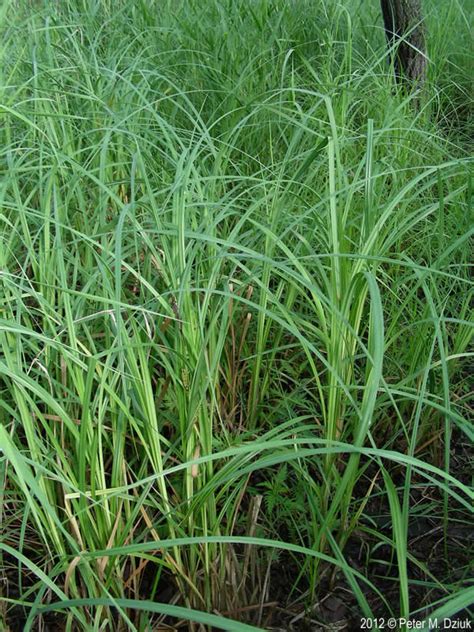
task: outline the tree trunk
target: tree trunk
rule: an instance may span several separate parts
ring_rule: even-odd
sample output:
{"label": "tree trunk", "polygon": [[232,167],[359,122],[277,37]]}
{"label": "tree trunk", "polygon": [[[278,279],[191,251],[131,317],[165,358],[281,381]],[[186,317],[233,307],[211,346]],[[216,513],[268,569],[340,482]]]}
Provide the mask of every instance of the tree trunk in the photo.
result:
{"label": "tree trunk", "polygon": [[389,47],[393,49],[395,73],[398,81],[403,77],[414,82],[423,83],[426,74],[427,60],[425,54],[425,30],[421,7],[421,0],[381,0],[381,5],[385,29]]}

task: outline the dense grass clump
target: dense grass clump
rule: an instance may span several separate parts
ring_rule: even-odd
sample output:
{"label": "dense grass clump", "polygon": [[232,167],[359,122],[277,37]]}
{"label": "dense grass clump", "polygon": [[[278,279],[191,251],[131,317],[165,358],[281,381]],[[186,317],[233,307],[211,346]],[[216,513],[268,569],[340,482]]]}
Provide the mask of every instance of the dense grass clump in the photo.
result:
{"label": "dense grass clump", "polygon": [[426,6],[431,74],[421,96],[395,83],[387,63],[379,3],[264,0],[67,0],[60,2],[5,2],[2,6],[0,129],[0,471],[3,491],[0,504],[1,630],[161,630],[173,625],[193,629],[311,629],[337,621],[356,630],[362,617],[468,616],[474,593],[470,577],[472,501],[469,360],[472,356],[471,200],[472,196],[469,29],[472,17],[467,0]]}

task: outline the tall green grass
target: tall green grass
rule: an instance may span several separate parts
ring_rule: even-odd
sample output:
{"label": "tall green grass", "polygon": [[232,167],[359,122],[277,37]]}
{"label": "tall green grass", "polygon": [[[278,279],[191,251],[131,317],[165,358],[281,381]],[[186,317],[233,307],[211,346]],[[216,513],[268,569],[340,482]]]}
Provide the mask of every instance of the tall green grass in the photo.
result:
{"label": "tall green grass", "polygon": [[[270,626],[272,609],[297,604],[312,617],[314,605],[339,582],[355,600],[353,616],[451,616],[473,601],[467,568],[449,568],[450,529],[468,523],[473,497],[466,462],[453,457],[456,445],[470,444],[467,370],[472,338],[472,280],[470,273],[472,170],[469,155],[469,58],[464,47],[472,14],[466,2],[428,11],[430,78],[421,98],[394,85],[386,60],[378,4],[260,1],[68,2],[11,2],[3,5],[1,85],[0,428],[2,595],[0,619],[6,631],[16,618],[26,631],[40,629],[54,611],[66,630],[152,630],[161,622],[237,630]],[[440,530],[443,576],[410,551],[410,532],[421,520]],[[398,604],[370,568],[385,546],[388,582],[397,587]],[[291,558],[295,571],[285,596],[273,587],[281,564]],[[353,540],[366,549],[366,564],[358,567],[346,551]],[[412,601],[424,589],[423,603]]]}

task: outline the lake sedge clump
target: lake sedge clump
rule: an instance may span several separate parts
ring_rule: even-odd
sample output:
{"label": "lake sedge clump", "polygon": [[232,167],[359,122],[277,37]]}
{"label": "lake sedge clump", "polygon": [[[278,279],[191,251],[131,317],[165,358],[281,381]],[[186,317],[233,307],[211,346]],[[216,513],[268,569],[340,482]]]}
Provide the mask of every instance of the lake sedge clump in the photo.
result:
{"label": "lake sedge clump", "polygon": [[361,618],[469,617],[474,595],[469,568],[472,551],[472,437],[469,366],[472,356],[472,189],[469,29],[473,9],[467,1],[425,6],[429,63],[422,95],[396,83],[388,63],[378,3],[260,0],[214,0],[11,2],[1,6],[0,164],[0,630],[143,631],[173,629],[212,630],[359,628]]}

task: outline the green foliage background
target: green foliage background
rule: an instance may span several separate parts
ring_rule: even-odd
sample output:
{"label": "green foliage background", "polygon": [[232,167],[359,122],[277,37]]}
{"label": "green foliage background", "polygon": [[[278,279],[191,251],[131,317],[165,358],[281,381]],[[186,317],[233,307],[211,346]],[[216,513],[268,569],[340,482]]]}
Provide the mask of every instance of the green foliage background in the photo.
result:
{"label": "green foliage background", "polygon": [[[238,631],[267,625],[265,608],[241,609],[271,600],[273,579],[285,554],[294,563],[294,589],[284,595],[308,611],[328,589],[327,578],[342,578],[353,596],[356,614],[421,618],[434,609],[448,617],[473,602],[465,549],[459,559],[450,557],[449,533],[472,520],[472,494],[466,460],[457,456],[456,446],[472,446],[468,374],[472,333],[472,276],[469,271],[472,230],[472,100],[471,8],[469,2],[427,3],[429,79],[421,97],[393,84],[377,2],[262,1],[68,0],[62,2],[5,2],[2,6],[0,129],[0,437],[2,592],[3,627],[19,616],[25,630],[36,630],[57,609],[67,630],[152,630],[162,618]],[[408,544],[412,526],[422,519],[440,530],[442,570],[413,555]],[[369,565],[384,545],[391,553],[385,563],[398,599],[383,594]],[[367,565],[357,570],[344,551],[355,536],[365,541]]]}

